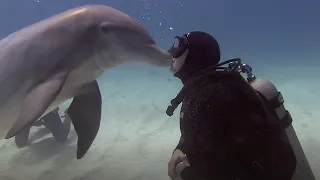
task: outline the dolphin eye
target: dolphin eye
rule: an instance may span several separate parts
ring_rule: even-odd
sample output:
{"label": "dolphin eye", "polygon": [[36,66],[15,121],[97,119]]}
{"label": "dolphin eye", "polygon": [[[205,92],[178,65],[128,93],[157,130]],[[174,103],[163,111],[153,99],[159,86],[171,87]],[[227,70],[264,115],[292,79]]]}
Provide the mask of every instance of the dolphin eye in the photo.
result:
{"label": "dolphin eye", "polygon": [[[153,38],[149,37],[145,37],[143,40],[144,43],[147,44],[156,44]],[[140,40],[141,42],[141,39]]]}
{"label": "dolphin eye", "polygon": [[149,44],[156,44],[154,40],[152,39],[150,39],[149,42]]}

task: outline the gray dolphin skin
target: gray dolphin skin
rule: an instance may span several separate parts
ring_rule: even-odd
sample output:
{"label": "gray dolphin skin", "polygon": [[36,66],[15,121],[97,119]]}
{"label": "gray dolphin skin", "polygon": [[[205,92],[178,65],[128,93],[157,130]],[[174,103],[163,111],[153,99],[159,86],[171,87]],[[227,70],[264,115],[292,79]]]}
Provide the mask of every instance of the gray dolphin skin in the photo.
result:
{"label": "gray dolphin skin", "polygon": [[102,103],[100,91],[96,79],[106,70],[125,63],[140,62],[157,66],[170,67],[172,59],[168,52],[158,47],[150,34],[141,23],[120,11],[107,6],[95,5],[86,5],[68,10],[24,28],[6,37],[0,41],[0,139],[13,137],[24,128],[53,110],[68,99],[73,99],[67,113],[70,117],[78,136],[77,151],[77,158],[81,159],[89,149],[98,132],[101,119],[101,107]]}

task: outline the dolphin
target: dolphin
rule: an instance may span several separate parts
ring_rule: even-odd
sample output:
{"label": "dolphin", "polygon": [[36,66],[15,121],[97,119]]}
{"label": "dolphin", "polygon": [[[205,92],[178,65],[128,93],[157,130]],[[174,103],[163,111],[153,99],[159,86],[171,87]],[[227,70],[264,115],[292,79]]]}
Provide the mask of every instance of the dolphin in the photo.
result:
{"label": "dolphin", "polygon": [[160,48],[143,25],[133,18],[121,11],[105,5],[91,4],[70,9],[26,27],[6,37],[0,41],[0,139],[13,137],[31,124],[56,108],[65,101],[73,98],[67,113],[73,124],[78,137],[77,146],[77,159],[81,159],[89,149],[97,134],[100,126],[102,101],[98,84],[96,80],[106,70],[126,63],[141,62],[161,67],[169,67],[172,59],[168,52]]}

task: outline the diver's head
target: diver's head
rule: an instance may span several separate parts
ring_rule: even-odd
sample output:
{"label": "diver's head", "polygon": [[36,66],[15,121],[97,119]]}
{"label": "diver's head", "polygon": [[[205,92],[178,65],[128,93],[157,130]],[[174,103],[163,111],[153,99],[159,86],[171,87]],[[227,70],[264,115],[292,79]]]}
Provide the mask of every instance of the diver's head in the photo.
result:
{"label": "diver's head", "polygon": [[207,33],[199,31],[194,31],[180,36],[176,36],[175,41],[171,48],[167,51],[174,57],[172,64],[170,68],[171,72],[177,77],[181,79],[183,83],[187,81],[195,74],[204,69],[210,66],[213,66],[219,63],[220,59],[220,49],[218,43],[214,37]]}

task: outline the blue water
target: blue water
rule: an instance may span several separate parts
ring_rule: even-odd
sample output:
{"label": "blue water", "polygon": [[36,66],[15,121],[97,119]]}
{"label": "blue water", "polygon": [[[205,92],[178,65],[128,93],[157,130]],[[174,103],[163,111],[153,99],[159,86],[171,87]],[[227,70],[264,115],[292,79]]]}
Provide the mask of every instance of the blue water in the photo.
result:
{"label": "blue water", "polygon": [[[198,30],[209,32],[217,39],[221,47],[222,59],[239,57],[254,68],[256,74],[274,82],[282,92],[286,100],[287,106],[295,118],[294,126],[316,177],[320,179],[320,137],[318,132],[320,115],[319,107],[320,69],[320,1],[314,0],[299,1],[295,0],[271,0],[265,1],[243,0],[200,0],[196,1],[188,0],[164,0],[160,1],[142,0],[111,0],[107,1],[97,0],[22,0],[0,0],[0,39],[26,26],[68,9],[87,4],[101,4],[108,5],[123,11],[142,22],[162,48],[168,49],[176,35],[181,35],[189,31]],[[167,69],[147,66],[132,66],[128,65],[111,70],[99,79],[104,99],[104,123],[109,129],[105,132],[100,131],[96,141],[90,151],[85,160],[75,160],[75,149],[53,143],[45,143],[41,145],[41,152],[35,152],[36,147],[10,150],[13,145],[1,145],[0,150],[0,161],[7,166],[0,167],[0,180],[7,180],[34,179],[41,180],[88,179],[97,180],[108,179],[112,180],[123,179],[169,179],[166,170],[166,164],[179,137],[178,115],[168,119],[164,113],[167,104],[176,94],[182,86],[180,82],[172,76]],[[123,131],[112,129],[119,126],[123,127]],[[149,146],[143,152],[139,146]],[[134,128],[135,136],[132,136],[130,128]],[[152,139],[147,144],[143,138]],[[118,115],[109,116],[117,110]],[[147,105],[141,102],[142,99],[146,99]],[[77,138],[72,133],[69,138]],[[105,151],[104,146],[112,147]],[[154,129],[157,125],[162,128]],[[117,144],[118,140],[123,143]]]}

